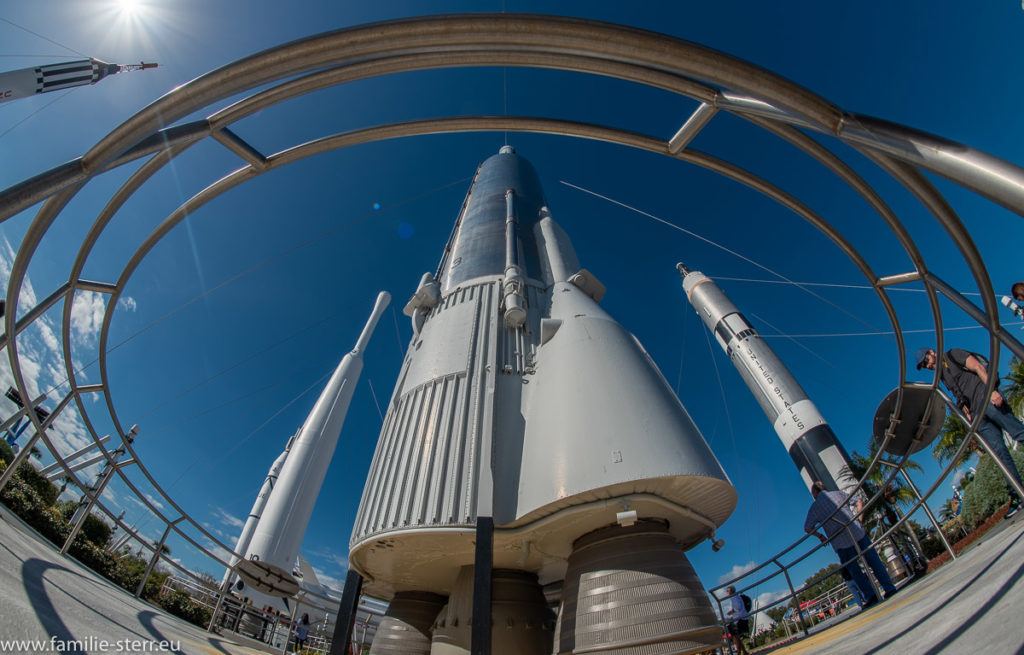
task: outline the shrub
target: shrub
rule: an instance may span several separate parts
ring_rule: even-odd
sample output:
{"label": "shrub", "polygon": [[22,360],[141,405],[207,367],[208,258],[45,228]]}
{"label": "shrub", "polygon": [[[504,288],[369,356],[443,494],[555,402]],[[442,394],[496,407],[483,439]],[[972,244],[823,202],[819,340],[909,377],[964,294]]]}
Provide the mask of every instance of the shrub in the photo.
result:
{"label": "shrub", "polygon": [[13,450],[4,437],[0,434],[0,460],[8,464],[13,461],[15,455]]}
{"label": "shrub", "polygon": [[[983,455],[979,461],[974,479],[964,494],[962,517],[966,526],[972,529],[985,520],[1009,500],[1004,477],[998,467],[989,456]],[[1024,450],[1010,451],[1019,472],[1024,470]]]}
{"label": "shrub", "polygon": [[170,613],[205,629],[209,623],[211,616],[210,610],[192,600],[187,593],[178,590],[170,590],[159,597],[158,603],[161,607]]}
{"label": "shrub", "polygon": [[19,467],[16,474],[39,495],[43,502],[47,507],[52,506],[56,501],[59,492],[56,486],[54,485],[29,462],[25,461]]}

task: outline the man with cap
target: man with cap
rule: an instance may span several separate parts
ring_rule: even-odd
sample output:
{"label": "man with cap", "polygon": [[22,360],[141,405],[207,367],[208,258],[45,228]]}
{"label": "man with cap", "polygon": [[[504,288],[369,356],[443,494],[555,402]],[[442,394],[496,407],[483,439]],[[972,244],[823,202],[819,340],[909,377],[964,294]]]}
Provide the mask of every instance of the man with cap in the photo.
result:
{"label": "man with cap", "polygon": [[[1011,473],[1019,484],[1024,485],[1003,439],[1003,429],[1018,443],[1024,442],[1024,425],[1014,415],[1007,402],[996,388],[988,398],[984,394],[988,381],[987,367],[973,353],[957,348],[950,349],[940,359],[932,348],[921,348],[916,353],[917,369],[939,370],[941,380],[970,420],[976,411],[984,413],[976,431]],[[1006,515],[1007,519],[1015,513],[1022,502],[1012,486],[1007,485],[1011,503]]]}

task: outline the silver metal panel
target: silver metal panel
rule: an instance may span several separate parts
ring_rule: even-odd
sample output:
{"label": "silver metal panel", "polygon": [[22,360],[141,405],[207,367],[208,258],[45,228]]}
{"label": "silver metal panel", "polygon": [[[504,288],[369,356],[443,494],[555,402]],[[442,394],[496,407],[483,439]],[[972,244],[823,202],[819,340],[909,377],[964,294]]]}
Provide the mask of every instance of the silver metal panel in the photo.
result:
{"label": "silver metal panel", "polygon": [[402,374],[403,386],[389,408],[367,480],[351,541],[355,545],[376,534],[413,527],[443,527],[472,525],[476,519],[475,502],[478,492],[478,481],[480,441],[485,432],[483,413],[487,353],[492,336],[480,326],[496,325],[500,284],[497,280],[463,287],[445,297],[429,314],[420,335],[413,343]]}
{"label": "silver metal panel", "polygon": [[510,151],[500,153],[489,158],[480,166],[476,179],[467,197],[463,213],[449,253],[442,264],[440,279],[443,293],[447,293],[469,280],[491,275],[503,275],[506,265],[506,192],[513,188],[522,247],[520,265],[526,277],[539,277],[539,260],[533,228],[537,221],[539,212],[546,204],[536,172],[528,161]]}

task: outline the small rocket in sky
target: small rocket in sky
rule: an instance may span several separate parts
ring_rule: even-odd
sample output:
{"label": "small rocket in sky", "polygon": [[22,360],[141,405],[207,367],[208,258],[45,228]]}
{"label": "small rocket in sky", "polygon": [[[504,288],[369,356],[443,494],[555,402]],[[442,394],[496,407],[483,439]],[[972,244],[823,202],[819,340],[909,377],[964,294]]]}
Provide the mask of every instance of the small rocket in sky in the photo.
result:
{"label": "small rocket in sky", "polygon": [[81,86],[95,84],[106,77],[117,73],[158,67],[157,63],[145,63],[126,65],[109,63],[93,58],[34,67],[0,73],[0,103],[43,93]]}

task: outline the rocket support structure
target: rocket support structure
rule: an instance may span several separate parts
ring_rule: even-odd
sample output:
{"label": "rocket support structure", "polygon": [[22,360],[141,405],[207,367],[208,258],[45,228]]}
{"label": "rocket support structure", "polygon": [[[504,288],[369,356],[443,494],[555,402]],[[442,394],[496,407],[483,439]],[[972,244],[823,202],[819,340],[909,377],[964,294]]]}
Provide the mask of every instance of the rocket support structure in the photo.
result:
{"label": "rocket support structure", "polygon": [[292,443],[285,459],[276,485],[255,528],[243,562],[238,563],[237,571],[242,580],[257,591],[272,596],[288,596],[298,591],[298,584],[291,572],[340,434],[363,364],[363,354],[379,318],[390,302],[390,294],[381,291],[370,316],[354,348],[343,357]]}
{"label": "rocket support structure", "polygon": [[[706,595],[683,551],[711,537],[736,506],[736,493],[714,455],[667,382],[635,337],[598,305],[606,288],[580,264],[567,234],[553,221],[534,167],[507,146],[480,165],[436,273],[425,273],[404,311],[412,320],[414,334],[393,392],[358,511],[350,545],[350,570],[362,575],[367,593],[391,600],[387,629],[370,651],[457,655],[472,652],[517,655],[560,653],[683,653],[711,649],[720,642],[720,631]],[[564,590],[557,628],[543,597],[542,586],[563,581]],[[423,615],[440,607],[432,626],[424,626]]]}
{"label": "rocket support structure", "polygon": [[827,490],[852,489],[858,481],[850,474],[849,456],[825,419],[789,370],[748,321],[715,283],[700,272],[688,270],[681,262],[677,267],[688,300],[731,360],[766,415],[797,467],[808,489],[814,481],[822,481]]}

